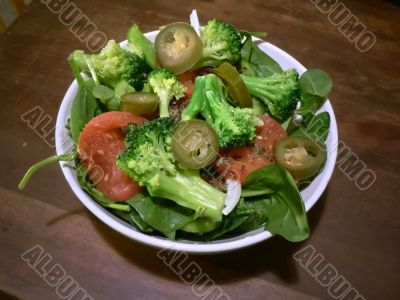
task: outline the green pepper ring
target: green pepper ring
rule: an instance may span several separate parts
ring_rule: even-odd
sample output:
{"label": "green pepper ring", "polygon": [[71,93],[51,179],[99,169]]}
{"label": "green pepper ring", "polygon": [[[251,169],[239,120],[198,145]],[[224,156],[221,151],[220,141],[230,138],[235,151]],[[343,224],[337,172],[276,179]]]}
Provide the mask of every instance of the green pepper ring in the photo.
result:
{"label": "green pepper ring", "polygon": [[[317,173],[321,168],[326,156],[326,152],[323,147],[323,146],[306,137],[294,136],[290,136],[280,141],[280,142],[275,145],[274,152],[277,163],[289,171],[293,175],[294,179],[298,180],[302,180],[311,177]],[[291,162],[285,158],[285,154],[290,153],[294,148],[298,148],[303,147],[307,151],[307,155],[303,161],[299,164],[295,164]]]}

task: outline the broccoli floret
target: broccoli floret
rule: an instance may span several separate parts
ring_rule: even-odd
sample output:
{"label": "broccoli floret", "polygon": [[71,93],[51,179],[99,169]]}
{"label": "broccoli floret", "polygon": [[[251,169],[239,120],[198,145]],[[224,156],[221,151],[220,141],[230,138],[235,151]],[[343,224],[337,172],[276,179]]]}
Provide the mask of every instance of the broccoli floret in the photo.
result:
{"label": "broccoli floret", "polygon": [[89,72],[95,85],[90,89],[89,93],[93,94],[96,98],[106,106],[108,110],[120,110],[120,104],[121,96],[127,93],[134,92],[135,88],[129,84],[128,80],[122,79],[116,81],[111,84],[105,85],[101,77],[100,79],[101,74],[96,71],[92,61],[94,55],[85,54],[82,50],[76,50],[69,56],[68,60],[75,77],[81,86],[83,79],[81,71]]}
{"label": "broccoli floret", "polygon": [[213,128],[216,132],[219,140],[221,148],[238,147],[250,143],[255,137],[256,127],[262,125],[262,121],[258,119],[252,109],[248,108],[244,108],[234,107],[228,102],[226,90],[221,80],[214,74],[196,77],[194,92],[192,97],[188,105],[182,113],[182,120],[194,119],[199,112]]}
{"label": "broccoli floret", "polygon": [[184,96],[185,90],[184,85],[179,82],[178,78],[175,74],[168,70],[164,69],[156,69],[151,72],[148,77],[148,81],[155,94],[159,97],[159,111],[160,117],[169,117],[169,113],[168,106],[169,108],[169,103],[173,98],[178,99]]}
{"label": "broccoli floret", "polygon": [[115,96],[119,101],[123,95],[130,93],[135,92],[135,90],[127,81],[123,80],[121,80],[115,85],[114,92]]}
{"label": "broccoli floret", "polygon": [[226,197],[226,195],[203,180],[200,176],[198,170],[184,169],[180,168],[176,163],[171,148],[172,138],[172,134],[176,126],[175,121],[171,118],[160,118],[142,124],[141,126],[131,125],[125,140],[126,145],[126,149],[117,159],[117,166],[142,186],[145,186],[151,196],[165,198],[173,201],[180,205],[188,208],[194,210],[198,217],[203,217],[215,222],[221,221],[222,215],[222,211]]}
{"label": "broccoli floret", "polygon": [[135,53],[145,60],[148,64],[150,66],[154,69],[156,68],[156,54],[155,50],[154,45],[150,40],[146,38],[139,28],[135,23],[128,31],[128,41],[127,50],[131,51]]}
{"label": "broccoli floret", "polygon": [[276,73],[267,77],[259,77],[244,75],[242,74],[241,76],[251,95],[261,100],[267,107],[271,115],[280,121],[283,121],[292,115],[300,98],[300,89],[297,70],[291,69],[280,73]]}
{"label": "broccoli floret", "polygon": [[208,66],[216,67],[225,61],[235,64],[241,59],[241,36],[234,26],[215,19],[214,20],[210,20],[201,33],[201,38],[203,45],[203,50],[202,57],[195,67]]}
{"label": "broccoli floret", "polygon": [[97,54],[87,54],[82,51],[78,50],[71,54],[69,60],[72,60],[81,71],[91,72],[95,81],[99,80],[103,84],[108,86],[114,88],[116,84],[122,80],[124,80],[137,90],[141,90],[148,73],[152,70],[145,60],[136,54],[124,49],[118,44],[114,40],[110,40],[102,50]]}

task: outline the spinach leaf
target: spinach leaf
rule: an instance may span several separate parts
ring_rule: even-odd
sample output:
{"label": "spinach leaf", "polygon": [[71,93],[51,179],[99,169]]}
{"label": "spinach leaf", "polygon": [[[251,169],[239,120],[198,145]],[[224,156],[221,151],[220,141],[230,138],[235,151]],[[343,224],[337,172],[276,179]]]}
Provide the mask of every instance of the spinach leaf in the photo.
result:
{"label": "spinach leaf", "polygon": [[302,125],[297,129],[291,132],[289,136],[302,136],[310,138],[318,143],[323,144],[327,137],[329,132],[330,122],[330,116],[328,112],[323,112],[313,116],[309,119],[305,119]]}
{"label": "spinach leaf", "polygon": [[[267,221],[267,217],[268,217],[266,208],[267,206],[265,202],[270,200],[266,197],[262,198],[251,198],[250,200],[244,201],[242,205],[246,207],[247,213],[247,217],[245,221],[233,231],[236,233],[245,233],[259,228],[263,225],[265,225]],[[242,210],[243,212],[243,207]]]}
{"label": "spinach leaf", "polygon": [[133,209],[129,211],[129,212],[117,210],[111,210],[111,212],[123,220],[136,227],[143,232],[153,232],[154,230],[148,224],[143,221],[137,212]]}
{"label": "spinach leaf", "polygon": [[92,90],[92,95],[96,98],[100,100],[101,102],[106,104],[107,100],[108,100],[114,97],[114,91],[110,88],[104,85],[96,85]]}
{"label": "spinach leaf", "polygon": [[248,216],[246,215],[240,215],[236,216],[230,216],[224,217],[219,225],[216,229],[211,232],[203,234],[203,239],[206,240],[213,240],[223,235],[232,231],[238,227],[246,220]]}
{"label": "spinach leaf", "polygon": [[130,222],[130,223],[138,227],[141,231],[146,232],[152,232],[154,231],[153,228],[144,221],[139,214],[135,209],[133,209],[129,212]]}
{"label": "spinach leaf", "polygon": [[73,100],[71,108],[70,117],[70,126],[72,138],[75,144],[78,142],[79,137],[80,133],[85,125],[97,114],[98,114],[100,109],[96,100],[92,93],[95,86],[95,83],[93,79],[89,79],[85,80],[82,76],[75,62],[70,59],[70,65],[76,79],[78,83],[78,91],[76,95]]}
{"label": "spinach leaf", "polygon": [[316,95],[305,94],[301,94],[300,101],[301,105],[299,109],[297,109],[295,113],[305,116],[305,115],[316,112],[324,103],[326,99],[325,97],[316,96]]}
{"label": "spinach leaf", "polygon": [[299,81],[302,93],[312,95],[323,97],[327,97],[330,92],[332,88],[332,81],[329,75],[325,72],[319,69],[309,69],[300,76]]}
{"label": "spinach leaf", "polygon": [[301,92],[301,106],[297,113],[303,115],[310,112],[314,112],[320,108],[326,99],[330,92],[332,88],[332,81],[329,75],[325,72],[321,70],[317,69],[309,69],[300,76],[299,81]]}
{"label": "spinach leaf", "polygon": [[241,64],[241,73],[248,75],[255,76],[269,76],[275,73],[279,73],[283,71],[279,64],[273,59],[259,48],[252,40],[251,35],[247,32],[240,32],[245,39],[245,40],[241,50],[242,61]]}
{"label": "spinach leaf", "polygon": [[235,208],[231,213],[226,216],[223,216],[223,218],[219,225],[216,229],[209,233],[204,234],[204,237],[208,240],[212,240],[217,238],[236,229],[244,223],[248,218],[250,214],[254,212],[253,208],[246,205],[246,204],[242,197],[239,202]]}
{"label": "spinach leaf", "polygon": [[137,211],[143,221],[168,237],[175,234],[175,231],[183,227],[197,218],[197,215],[191,210],[178,205],[171,201],[159,198],[153,198],[144,193],[140,193],[127,202],[127,203]]}
{"label": "spinach leaf", "polygon": [[269,35],[265,32],[257,32],[251,31],[253,32],[248,32],[250,35],[261,39],[262,38],[268,37],[266,36]]}
{"label": "spinach leaf", "polygon": [[240,73],[243,74],[250,76],[257,76],[257,73],[255,69],[255,66],[248,61],[244,59],[241,59],[240,66]]}
{"label": "spinach leaf", "polygon": [[262,202],[265,206],[265,210],[267,218],[266,229],[272,233],[281,235],[290,241],[300,241],[306,239],[309,235],[309,230],[306,213],[303,201],[295,182],[289,172],[276,164],[270,164],[259,169],[250,174],[244,186],[247,189],[255,190],[259,188],[271,188],[274,192],[269,196],[270,200]]}
{"label": "spinach leaf", "polygon": [[242,198],[235,208],[230,214],[226,216],[224,215],[222,219],[219,223],[216,228],[209,232],[190,233],[184,232],[179,232],[180,236],[192,240],[197,240],[208,241],[213,240],[236,229],[238,227],[245,222],[249,214],[253,212],[253,208],[248,207],[244,202]]}
{"label": "spinach leaf", "polygon": [[123,220],[129,223],[131,223],[130,212],[115,210],[111,210],[111,212]]}
{"label": "spinach leaf", "polygon": [[302,241],[308,238],[310,230],[309,229],[305,212],[304,213],[298,210],[293,209],[292,202],[292,198],[286,198],[278,194],[272,195],[270,200],[265,202],[267,211],[267,220],[266,229],[272,233],[278,234],[282,236],[288,240],[292,242],[297,242]]}

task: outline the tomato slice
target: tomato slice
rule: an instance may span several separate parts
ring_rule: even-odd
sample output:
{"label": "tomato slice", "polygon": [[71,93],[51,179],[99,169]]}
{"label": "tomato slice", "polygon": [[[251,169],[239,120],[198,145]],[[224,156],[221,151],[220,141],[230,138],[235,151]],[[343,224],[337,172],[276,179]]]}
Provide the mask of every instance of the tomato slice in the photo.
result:
{"label": "tomato slice", "polygon": [[116,111],[101,114],[92,119],[84,128],[80,135],[78,143],[78,153],[81,161],[88,171],[89,176],[99,190],[108,198],[115,201],[123,201],[129,199],[141,191],[141,187],[129,177],[122,172],[116,165],[116,157],[125,149],[124,138],[121,129],[131,123],[140,124],[147,119],[145,118],[128,112]]}
{"label": "tomato slice", "polygon": [[215,164],[218,173],[225,178],[231,178],[239,180],[243,184],[246,180],[249,174],[261,167],[275,161],[274,154],[274,145],[282,139],[286,137],[286,132],[280,123],[267,116],[264,115],[259,117],[263,121],[263,125],[257,128],[256,137],[253,142],[253,145],[239,147],[226,150],[220,153],[222,155],[217,160]]}

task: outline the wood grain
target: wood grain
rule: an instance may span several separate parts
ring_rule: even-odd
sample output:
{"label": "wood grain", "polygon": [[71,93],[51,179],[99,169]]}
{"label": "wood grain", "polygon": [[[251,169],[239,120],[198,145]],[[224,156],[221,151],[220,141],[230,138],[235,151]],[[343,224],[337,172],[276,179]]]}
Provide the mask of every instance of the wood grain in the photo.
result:
{"label": "wood grain", "polygon": [[[361,191],[337,168],[328,187],[309,215],[312,235],[305,243],[291,244],[278,237],[256,246],[229,254],[208,256],[189,256],[233,299],[331,299],[326,290],[292,258],[293,254],[310,244],[330,263],[367,299],[398,299],[400,291],[398,270],[400,266],[400,203],[399,199],[400,151],[400,60],[400,8],[395,2],[366,0],[342,1],[377,37],[376,45],[368,52],[361,53],[309,1],[273,1],[251,0],[245,3],[225,0],[180,1],[104,1],[84,0],[74,2],[110,39],[123,40],[128,27],[134,22],[140,24],[144,31],[154,30],[160,25],[186,19],[192,8],[197,8],[201,20],[219,18],[249,31],[268,31],[268,41],[291,54],[307,67],[322,68],[330,74],[335,84],[331,97],[337,120],[340,138],[377,176],[376,182],[368,191]],[[0,91],[2,107],[0,113],[1,163],[0,172],[0,298],[57,299],[55,289],[48,286],[19,256],[34,245],[40,245],[95,299],[196,299],[190,288],[156,257],[156,250],[136,243],[111,230],[89,213],[72,193],[62,176],[59,166],[53,165],[38,173],[23,192],[17,192],[17,184],[29,165],[55,152],[21,120],[21,115],[38,105],[49,115],[53,126],[62,97],[73,78],[65,59],[72,50],[86,47],[40,1],[34,1],[14,23],[0,37]]]}

